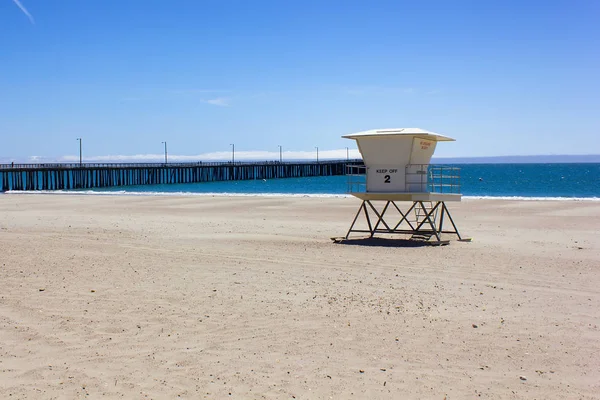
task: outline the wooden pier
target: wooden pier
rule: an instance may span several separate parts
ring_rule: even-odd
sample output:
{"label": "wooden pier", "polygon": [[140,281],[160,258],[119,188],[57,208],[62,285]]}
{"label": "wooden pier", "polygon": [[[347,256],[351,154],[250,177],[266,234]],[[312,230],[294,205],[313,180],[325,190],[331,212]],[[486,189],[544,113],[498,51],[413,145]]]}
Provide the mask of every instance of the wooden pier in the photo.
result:
{"label": "wooden pier", "polygon": [[305,177],[345,175],[346,164],[362,164],[362,160],[335,160],[316,162],[236,162],[206,163],[202,162],[192,163],[152,163],[140,164],[136,163],[104,164],[85,163],[81,164],[0,164],[0,188],[2,192],[14,191],[67,190],[127,186],[224,181]]}

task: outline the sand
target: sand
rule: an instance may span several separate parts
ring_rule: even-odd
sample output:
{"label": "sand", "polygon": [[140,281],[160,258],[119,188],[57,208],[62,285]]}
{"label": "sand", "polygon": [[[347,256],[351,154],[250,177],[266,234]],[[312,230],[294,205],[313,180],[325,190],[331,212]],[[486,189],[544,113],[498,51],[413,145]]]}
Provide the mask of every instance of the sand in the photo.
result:
{"label": "sand", "polygon": [[0,398],[57,399],[91,398],[390,399],[600,399],[600,202],[468,200],[449,206],[462,233],[475,239],[471,243],[454,242],[444,247],[408,247],[404,246],[331,243],[330,237],[344,235],[360,202],[351,198],[196,197],[140,197],[53,195],[0,195]]}

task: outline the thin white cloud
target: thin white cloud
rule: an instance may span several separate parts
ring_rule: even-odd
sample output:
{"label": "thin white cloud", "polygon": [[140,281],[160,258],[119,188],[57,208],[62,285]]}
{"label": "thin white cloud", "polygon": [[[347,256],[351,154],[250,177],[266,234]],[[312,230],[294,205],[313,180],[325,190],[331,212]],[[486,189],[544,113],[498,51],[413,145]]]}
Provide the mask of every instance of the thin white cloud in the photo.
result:
{"label": "thin white cloud", "polygon": [[301,94],[309,94],[313,95],[324,94],[345,94],[359,97],[359,96],[402,95],[407,96],[416,95],[424,93],[430,94],[437,93],[437,91],[431,91],[427,92],[422,89],[410,87],[391,87],[368,85],[358,86],[314,87],[299,89],[287,90],[271,90],[267,91],[247,92],[230,89],[173,89],[151,97],[135,95],[125,96],[121,99],[122,102],[144,100],[166,100],[170,101],[174,97],[181,99],[192,99],[207,104],[222,107],[230,107],[233,102],[242,99],[246,100],[270,98],[284,95]]}
{"label": "thin white cloud", "polygon": [[[100,163],[119,162],[163,162],[164,158],[164,154],[139,154],[135,155],[116,155],[84,156],[84,162],[96,162]],[[221,152],[214,152],[195,155],[168,155],[168,162],[187,162],[210,161],[227,161],[231,160],[232,155],[231,151],[223,151]],[[235,157],[236,161],[278,161],[280,155],[279,151],[235,151]],[[316,150],[312,151],[284,151],[282,154],[283,161],[290,160],[316,160]],[[319,150],[319,160],[346,159],[347,154],[345,149],[339,149],[335,150]],[[36,162],[79,162],[79,155],[69,155],[53,159],[44,159],[36,158]],[[358,149],[350,149],[348,154],[351,159],[361,158]]]}
{"label": "thin white cloud", "polygon": [[220,97],[216,98],[203,101],[205,102],[205,103],[217,106],[226,107],[227,107],[231,104],[229,104],[229,99],[223,97]]}
{"label": "thin white cloud", "polygon": [[29,12],[21,3],[19,0],[13,0],[14,4],[27,16],[32,24],[35,24],[35,21],[33,17]]}
{"label": "thin white cloud", "polygon": [[[455,154],[444,154],[433,158],[439,162],[443,162],[448,159],[452,162],[467,162],[474,159],[486,159],[491,162],[507,162],[498,160],[506,157],[517,158],[523,157],[525,162],[528,158],[537,159],[547,157],[567,158],[573,157],[583,158],[587,161],[580,162],[594,162],[599,156],[590,154],[568,155],[522,155],[502,156],[494,155],[462,156]],[[113,155],[88,156],[84,155],[83,159],[84,163],[125,163],[164,162],[164,153],[157,154]],[[232,151],[222,151],[192,155],[168,155],[168,162],[192,162],[231,161]],[[79,163],[79,154],[56,157],[34,156],[23,158],[12,158],[0,157],[0,164],[21,163]],[[279,151],[236,151],[235,155],[236,161],[279,161]],[[316,150],[310,151],[284,151],[282,155],[283,161],[307,161],[316,160]],[[346,148],[330,150],[319,150],[319,160],[346,160]],[[361,155],[357,149],[349,149],[349,159],[360,159]]]}

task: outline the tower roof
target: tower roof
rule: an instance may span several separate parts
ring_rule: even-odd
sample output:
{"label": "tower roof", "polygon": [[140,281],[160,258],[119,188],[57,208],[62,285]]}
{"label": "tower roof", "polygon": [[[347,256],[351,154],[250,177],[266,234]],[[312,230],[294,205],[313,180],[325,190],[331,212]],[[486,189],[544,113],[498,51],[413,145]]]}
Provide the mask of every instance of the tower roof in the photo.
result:
{"label": "tower roof", "polygon": [[393,129],[377,129],[359,132],[342,136],[344,138],[353,139],[355,140],[362,137],[373,137],[380,136],[384,137],[395,136],[410,136],[437,141],[455,141],[455,139],[432,132],[417,128],[397,128]]}

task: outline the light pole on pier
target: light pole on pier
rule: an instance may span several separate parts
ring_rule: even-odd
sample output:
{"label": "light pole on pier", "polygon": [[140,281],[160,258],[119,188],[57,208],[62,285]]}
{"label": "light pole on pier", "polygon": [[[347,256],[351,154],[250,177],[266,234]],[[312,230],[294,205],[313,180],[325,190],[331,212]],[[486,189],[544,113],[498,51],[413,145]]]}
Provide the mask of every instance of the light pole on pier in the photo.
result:
{"label": "light pole on pier", "polygon": [[82,138],[75,139],[79,141],[79,161],[80,167],[82,164]]}
{"label": "light pole on pier", "polygon": [[347,161],[349,161],[349,149],[350,148],[346,147],[347,153]]}
{"label": "light pole on pier", "polygon": [[278,145],[279,149],[280,161],[281,164],[282,162],[282,146],[280,145]]}
{"label": "light pole on pier", "polygon": [[168,142],[164,141],[160,143],[164,144],[164,154],[165,164],[169,163],[168,162],[167,153],[167,143]]}
{"label": "light pole on pier", "polygon": [[230,144],[231,147],[232,145],[232,163],[235,163],[235,144]]}
{"label": "light pole on pier", "polygon": [[316,162],[319,163],[319,150],[318,146],[315,146],[316,152]]}

